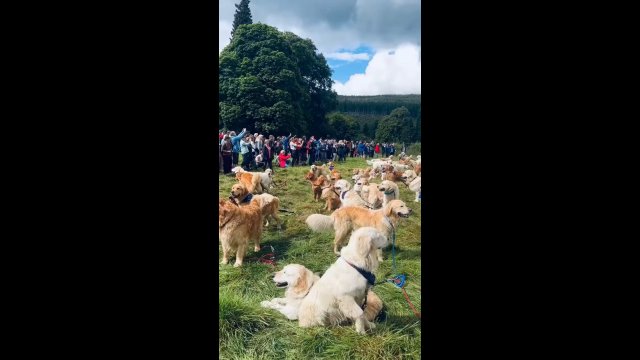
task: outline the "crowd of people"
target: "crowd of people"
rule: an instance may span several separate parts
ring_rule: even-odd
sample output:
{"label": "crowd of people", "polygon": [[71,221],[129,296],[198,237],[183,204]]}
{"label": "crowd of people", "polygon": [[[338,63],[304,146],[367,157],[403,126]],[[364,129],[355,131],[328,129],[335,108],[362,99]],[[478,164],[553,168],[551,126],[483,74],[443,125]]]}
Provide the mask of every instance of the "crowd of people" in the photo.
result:
{"label": "crowd of people", "polygon": [[[331,139],[327,139],[294,135],[282,136],[265,135],[257,133],[249,134],[245,128],[238,134],[234,131],[219,130],[219,155],[221,170],[224,174],[230,173],[233,167],[240,166],[247,171],[273,169],[273,161],[277,159],[277,165],[282,168],[290,166],[302,166],[311,165],[317,161],[324,162],[328,161],[339,162],[345,162],[347,157],[362,157],[363,159],[381,157],[386,157],[396,154],[396,146],[392,143],[378,143],[363,141],[354,141]],[[240,154],[242,159],[239,164]]]}

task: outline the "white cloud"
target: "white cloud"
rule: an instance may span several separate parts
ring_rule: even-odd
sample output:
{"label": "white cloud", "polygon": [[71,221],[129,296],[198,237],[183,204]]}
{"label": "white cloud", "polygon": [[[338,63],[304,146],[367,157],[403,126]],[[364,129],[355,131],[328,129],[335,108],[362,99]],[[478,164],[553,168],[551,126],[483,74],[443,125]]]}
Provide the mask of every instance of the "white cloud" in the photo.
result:
{"label": "white cloud", "polygon": [[342,52],[338,52],[336,53],[330,53],[325,55],[325,58],[330,59],[341,60],[351,62],[359,60],[369,60],[370,56],[366,53],[356,53]]}
{"label": "white cloud", "polygon": [[373,95],[396,94],[421,94],[421,70],[420,47],[412,44],[403,44],[394,49],[381,49],[373,56],[366,69],[364,74],[353,74],[344,84],[337,81],[334,84],[333,89],[340,95]]}

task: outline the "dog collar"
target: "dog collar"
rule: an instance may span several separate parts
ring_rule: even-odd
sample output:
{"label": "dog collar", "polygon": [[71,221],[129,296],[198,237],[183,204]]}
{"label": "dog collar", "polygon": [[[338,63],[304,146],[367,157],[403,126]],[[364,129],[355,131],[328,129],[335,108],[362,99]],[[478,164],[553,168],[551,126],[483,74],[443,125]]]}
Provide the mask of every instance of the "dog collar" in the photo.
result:
{"label": "dog collar", "polygon": [[351,263],[344,258],[342,258],[344,261],[358,271],[367,281],[370,285],[370,286],[374,286],[376,278],[374,274],[366,270],[356,266]]}
{"label": "dog collar", "polygon": [[344,198],[346,194],[348,191],[347,189],[347,191],[343,191],[340,196],[341,200],[344,200]]}
{"label": "dog collar", "polygon": [[384,192],[384,194],[389,195],[394,193],[394,191],[392,190],[389,192]]}
{"label": "dog collar", "polygon": [[247,203],[251,201],[253,196],[254,195],[250,193],[250,194],[247,195],[242,202],[243,203]]}

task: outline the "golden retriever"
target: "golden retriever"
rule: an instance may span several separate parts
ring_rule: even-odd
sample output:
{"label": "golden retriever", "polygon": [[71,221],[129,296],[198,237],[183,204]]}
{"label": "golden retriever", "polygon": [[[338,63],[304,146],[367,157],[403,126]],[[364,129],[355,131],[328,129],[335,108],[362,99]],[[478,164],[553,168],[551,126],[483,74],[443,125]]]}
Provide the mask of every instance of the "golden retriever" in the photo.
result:
{"label": "golden retriever", "polygon": [[408,170],[403,174],[402,179],[412,192],[415,192],[416,196],[414,202],[421,202],[421,177],[416,174],[414,170]]}
{"label": "golden retriever", "polygon": [[263,192],[263,188],[262,186],[260,173],[248,172],[238,166],[231,170],[236,174],[236,178],[240,183],[244,184],[249,192],[258,194]]}
{"label": "golden retriever", "polygon": [[326,202],[324,210],[331,212],[341,207],[341,202],[339,196],[335,190],[334,186],[330,184],[330,186],[323,188],[322,191],[321,199],[324,199]]}
{"label": "golden retriever", "polygon": [[[383,208],[376,210],[370,210],[353,206],[340,208],[335,211],[329,216],[318,214],[313,214],[306,218],[306,222],[310,229],[315,232],[330,231],[335,231],[334,246],[334,253],[339,256],[338,247],[342,245],[352,231],[361,227],[373,227],[385,236],[390,239],[398,224],[400,219],[409,217],[413,210],[408,208],[404,202],[400,200],[392,200]],[[378,253],[378,260],[383,261],[381,249]]]}
{"label": "golden retriever", "polygon": [[331,171],[327,166],[323,165],[319,166],[313,165],[311,165],[311,172],[313,172],[317,179],[320,175],[324,175],[326,177],[330,177],[331,175]]}
{"label": "golden retriever", "polygon": [[382,192],[383,196],[383,201],[382,206],[386,206],[389,201],[393,200],[400,199],[400,194],[398,185],[394,181],[385,180],[378,186],[378,190]]}
{"label": "golden retriever", "polygon": [[334,185],[335,190],[339,193],[339,198],[341,202],[341,207],[352,206],[356,206],[364,208],[371,208],[371,206],[363,199],[359,193],[352,189],[350,183],[343,179],[337,181]]}
{"label": "golden retriever", "polygon": [[280,202],[278,198],[270,194],[265,193],[256,195],[250,195],[245,185],[240,183],[232,185],[231,196],[237,205],[246,206],[250,204],[251,200],[256,199],[259,203],[263,217],[265,228],[269,225],[269,219],[270,217],[274,219],[279,229],[281,228],[281,221],[278,215]]}
{"label": "golden retriever", "polygon": [[369,288],[376,282],[373,274],[377,269],[379,264],[375,255],[376,251],[388,245],[388,239],[374,228],[368,227],[363,227],[353,232],[347,246],[342,249],[340,257],[311,288],[307,296],[302,301],[298,311],[299,327],[305,327],[338,325],[349,322],[354,323],[357,333],[364,334],[369,329],[375,328],[375,324],[370,320],[366,313],[366,309],[370,306],[379,306],[379,304],[370,304],[368,300],[364,311],[362,307],[371,292]]}
{"label": "golden retriever", "polygon": [[262,222],[262,215],[258,199],[252,200],[249,205],[241,207],[225,199],[219,199],[219,236],[223,252],[223,258],[220,264],[228,264],[230,252],[235,252],[236,256],[234,267],[238,267],[242,265],[247,248],[250,241],[254,241],[254,252],[260,251],[260,239],[263,227]]}
{"label": "golden retriever", "polygon": [[311,172],[310,172],[304,177],[311,182],[311,188],[314,199],[315,202],[320,201],[322,193],[322,188],[328,185],[330,183],[323,174],[317,177]]}
{"label": "golden retriever", "polygon": [[[320,277],[312,272],[302,265],[296,264],[290,264],[285,266],[282,270],[276,273],[273,278],[276,287],[281,288],[286,288],[284,298],[275,298],[261,302],[262,307],[273,309],[278,311],[290,320],[297,320],[300,305]],[[371,290],[367,293],[366,306],[364,310],[367,321],[373,321],[383,309],[383,304],[380,298]]]}
{"label": "golden retriever", "polygon": [[367,203],[370,209],[378,209],[382,207],[383,203],[383,194],[378,188],[379,185],[374,183],[368,183],[367,185],[362,187],[361,196]]}

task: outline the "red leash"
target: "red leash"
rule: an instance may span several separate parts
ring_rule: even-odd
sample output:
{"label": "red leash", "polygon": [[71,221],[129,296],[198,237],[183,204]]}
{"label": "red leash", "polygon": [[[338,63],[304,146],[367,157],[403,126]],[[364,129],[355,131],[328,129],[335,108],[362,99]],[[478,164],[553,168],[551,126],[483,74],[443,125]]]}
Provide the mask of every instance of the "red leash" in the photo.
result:
{"label": "red leash", "polygon": [[420,319],[421,319],[421,313],[417,311],[412,303],[411,303],[404,287],[402,287],[403,293],[404,296],[411,308],[415,315]]}

